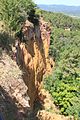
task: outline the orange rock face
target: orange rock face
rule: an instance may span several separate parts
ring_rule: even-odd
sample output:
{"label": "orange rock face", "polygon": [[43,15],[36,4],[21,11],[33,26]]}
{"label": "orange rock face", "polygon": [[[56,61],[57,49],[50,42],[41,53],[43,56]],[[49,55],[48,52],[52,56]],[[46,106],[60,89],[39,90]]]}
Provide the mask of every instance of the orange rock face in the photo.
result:
{"label": "orange rock face", "polygon": [[[44,74],[46,71],[47,66],[50,70],[50,64],[48,56],[50,41],[50,33],[51,31],[49,25],[48,27],[48,23],[43,21],[43,19],[40,19],[39,24],[38,26],[34,26],[33,24],[28,21],[25,22],[23,26],[22,31],[24,37],[23,42],[18,41],[17,50],[17,60],[18,66],[19,64],[23,72],[23,79],[28,88],[28,94],[30,98],[30,104],[31,108],[33,108],[33,104],[34,102],[37,98],[39,89],[40,89],[41,82]],[[48,66],[47,64],[48,62]]]}

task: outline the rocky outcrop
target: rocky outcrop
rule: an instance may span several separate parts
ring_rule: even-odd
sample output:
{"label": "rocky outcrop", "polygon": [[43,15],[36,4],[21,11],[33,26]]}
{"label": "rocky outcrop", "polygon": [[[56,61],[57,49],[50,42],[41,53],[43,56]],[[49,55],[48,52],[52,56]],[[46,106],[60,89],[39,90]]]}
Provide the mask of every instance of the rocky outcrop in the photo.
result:
{"label": "rocky outcrop", "polygon": [[15,61],[13,61],[9,55],[7,55],[5,51],[3,51],[1,56],[0,57],[0,116],[1,114],[4,119],[5,120],[13,119],[14,120],[22,120],[24,118],[22,114],[26,113],[24,114],[26,114],[27,110],[29,110],[30,106],[29,105],[29,97],[27,93],[28,88],[25,84],[22,78],[22,73],[18,66],[17,65]]}
{"label": "rocky outcrop", "polygon": [[23,79],[28,88],[28,94],[30,98],[30,105],[32,109],[33,107],[34,101],[37,99],[41,84],[43,77],[43,76],[45,73],[47,69],[46,69],[47,67],[49,71],[51,71],[51,67],[48,55],[50,42],[50,35],[51,31],[50,26],[49,27],[47,22],[46,22],[41,18],[39,22],[39,25],[35,26],[30,22],[28,21],[25,22],[23,26],[21,31],[22,33],[22,37],[21,41],[18,37],[18,43],[16,47],[17,47],[17,59],[16,59],[18,64],[21,68],[24,74],[23,75]]}
{"label": "rocky outcrop", "polygon": [[41,120],[75,120],[73,118],[65,117],[62,115],[58,115],[60,114],[53,113],[43,110],[39,112],[38,115],[38,119]]}

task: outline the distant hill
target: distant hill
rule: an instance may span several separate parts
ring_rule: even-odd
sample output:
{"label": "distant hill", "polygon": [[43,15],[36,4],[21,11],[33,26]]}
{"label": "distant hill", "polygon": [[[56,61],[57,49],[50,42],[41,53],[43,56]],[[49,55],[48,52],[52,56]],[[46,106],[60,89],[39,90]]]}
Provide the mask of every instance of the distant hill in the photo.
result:
{"label": "distant hill", "polygon": [[64,13],[70,15],[76,16],[80,16],[80,6],[73,6],[59,5],[45,5],[42,4],[38,5],[39,8],[43,10],[54,12],[59,12]]}

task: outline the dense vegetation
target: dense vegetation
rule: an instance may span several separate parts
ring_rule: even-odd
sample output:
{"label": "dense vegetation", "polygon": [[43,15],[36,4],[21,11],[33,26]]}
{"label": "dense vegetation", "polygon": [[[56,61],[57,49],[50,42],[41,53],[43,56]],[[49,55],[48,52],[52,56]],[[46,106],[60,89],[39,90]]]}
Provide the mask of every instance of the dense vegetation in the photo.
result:
{"label": "dense vegetation", "polygon": [[54,13],[42,11],[36,11],[48,21],[51,22],[52,28],[51,40],[50,51],[50,56],[54,58],[52,59],[55,60],[55,64],[56,64],[54,69],[52,75],[51,75],[44,79],[44,85],[46,89],[50,92],[56,105],[60,108],[61,112],[66,115],[72,115],[77,119],[79,120],[80,118],[80,19],[74,19],[72,18],[59,13]]}
{"label": "dense vegetation", "polygon": [[5,25],[6,23],[7,28],[8,28],[12,31],[19,31],[21,27],[21,25],[26,19],[30,18],[33,13],[33,17],[34,17],[35,11],[35,7],[36,5],[31,1],[33,0],[0,0],[0,20],[4,21]]}
{"label": "dense vegetation", "polygon": [[62,29],[66,28],[70,28],[72,30],[80,30],[80,19],[74,18],[74,19],[71,17],[65,15],[61,13],[55,13],[43,11],[39,9],[38,8],[37,13],[39,13],[42,17],[43,15],[44,19],[48,20],[47,21],[52,23],[53,27],[62,28]]}
{"label": "dense vegetation", "polygon": [[34,23],[32,24],[37,24],[38,22],[38,18],[39,16],[35,14],[36,6],[36,4],[31,0],[0,0],[0,47],[1,47],[8,50],[9,51],[11,47],[11,44],[14,43],[15,36],[18,35],[16,36],[21,37],[20,31],[22,27],[23,22],[27,19],[32,22]]}

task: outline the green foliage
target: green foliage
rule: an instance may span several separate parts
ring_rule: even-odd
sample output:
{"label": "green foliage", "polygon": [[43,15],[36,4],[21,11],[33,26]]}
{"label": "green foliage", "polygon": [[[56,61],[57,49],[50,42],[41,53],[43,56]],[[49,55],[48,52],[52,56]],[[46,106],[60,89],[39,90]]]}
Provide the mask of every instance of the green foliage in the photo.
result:
{"label": "green foliage", "polygon": [[38,18],[39,16],[35,14],[35,9],[36,5],[34,4],[32,0],[0,0],[0,20],[2,24],[3,22],[3,26],[5,26],[4,30],[1,31],[0,29],[0,46],[3,48],[9,49],[11,44],[11,41],[13,45],[14,40],[13,42],[12,40],[14,36],[15,37],[16,36],[15,33],[18,34],[18,32],[20,36],[22,36],[20,31],[22,27],[23,22],[27,19],[34,23],[34,24],[36,23],[37,25],[38,21]]}
{"label": "green foliage", "polygon": [[7,33],[6,32],[2,32],[1,34],[0,32],[0,52],[1,54],[3,49],[5,49],[9,54],[11,51],[11,44],[14,43],[14,38]]}
{"label": "green foliage", "polygon": [[[48,91],[49,89],[49,91],[54,99],[55,104],[58,106],[59,106],[60,109],[63,114],[68,115],[72,115],[77,118],[79,118],[80,116],[80,90],[79,85],[80,87],[80,82],[79,80],[75,82],[75,80],[68,80],[67,82],[67,79],[63,80],[60,80],[59,78],[61,74],[61,73],[56,74],[58,75],[54,74],[53,73],[54,77],[50,78],[52,77],[49,77],[44,80],[45,87]],[[56,80],[54,79],[57,78]]]}
{"label": "green foliage", "polygon": [[[52,56],[55,61],[55,67],[53,71],[52,75],[51,75],[44,79],[44,83],[45,89],[49,90],[49,91],[51,94],[56,105],[60,107],[61,113],[62,113],[66,115],[72,115],[78,120],[80,119],[80,20],[78,19],[74,19],[70,17],[66,16],[62,14],[48,12],[44,12],[43,10],[42,14],[46,20],[51,22],[53,26],[52,29],[51,39],[50,50],[50,56]],[[70,30],[65,30],[66,27],[70,28]]]}
{"label": "green foliage", "polygon": [[28,13],[33,9],[35,8],[35,4],[31,1],[33,0],[0,0],[0,18],[3,22],[4,21],[8,28],[10,28],[10,30],[12,30],[16,31],[14,30],[18,31],[20,29],[21,25],[21,23],[30,15]]}
{"label": "green foliage", "polygon": [[38,8],[37,13],[44,17],[45,20],[51,23],[52,23],[53,27],[62,28],[62,29],[66,28],[70,28],[72,30],[79,30],[80,28],[80,19],[75,19],[77,18],[73,19],[73,18],[68,16],[61,13],[55,13],[51,12],[43,11],[39,9]]}
{"label": "green foliage", "polygon": [[72,98],[72,102],[73,106],[69,106],[67,110],[67,114],[68,113],[74,116],[75,119],[80,120],[80,94],[79,96],[74,98],[73,100]]}

